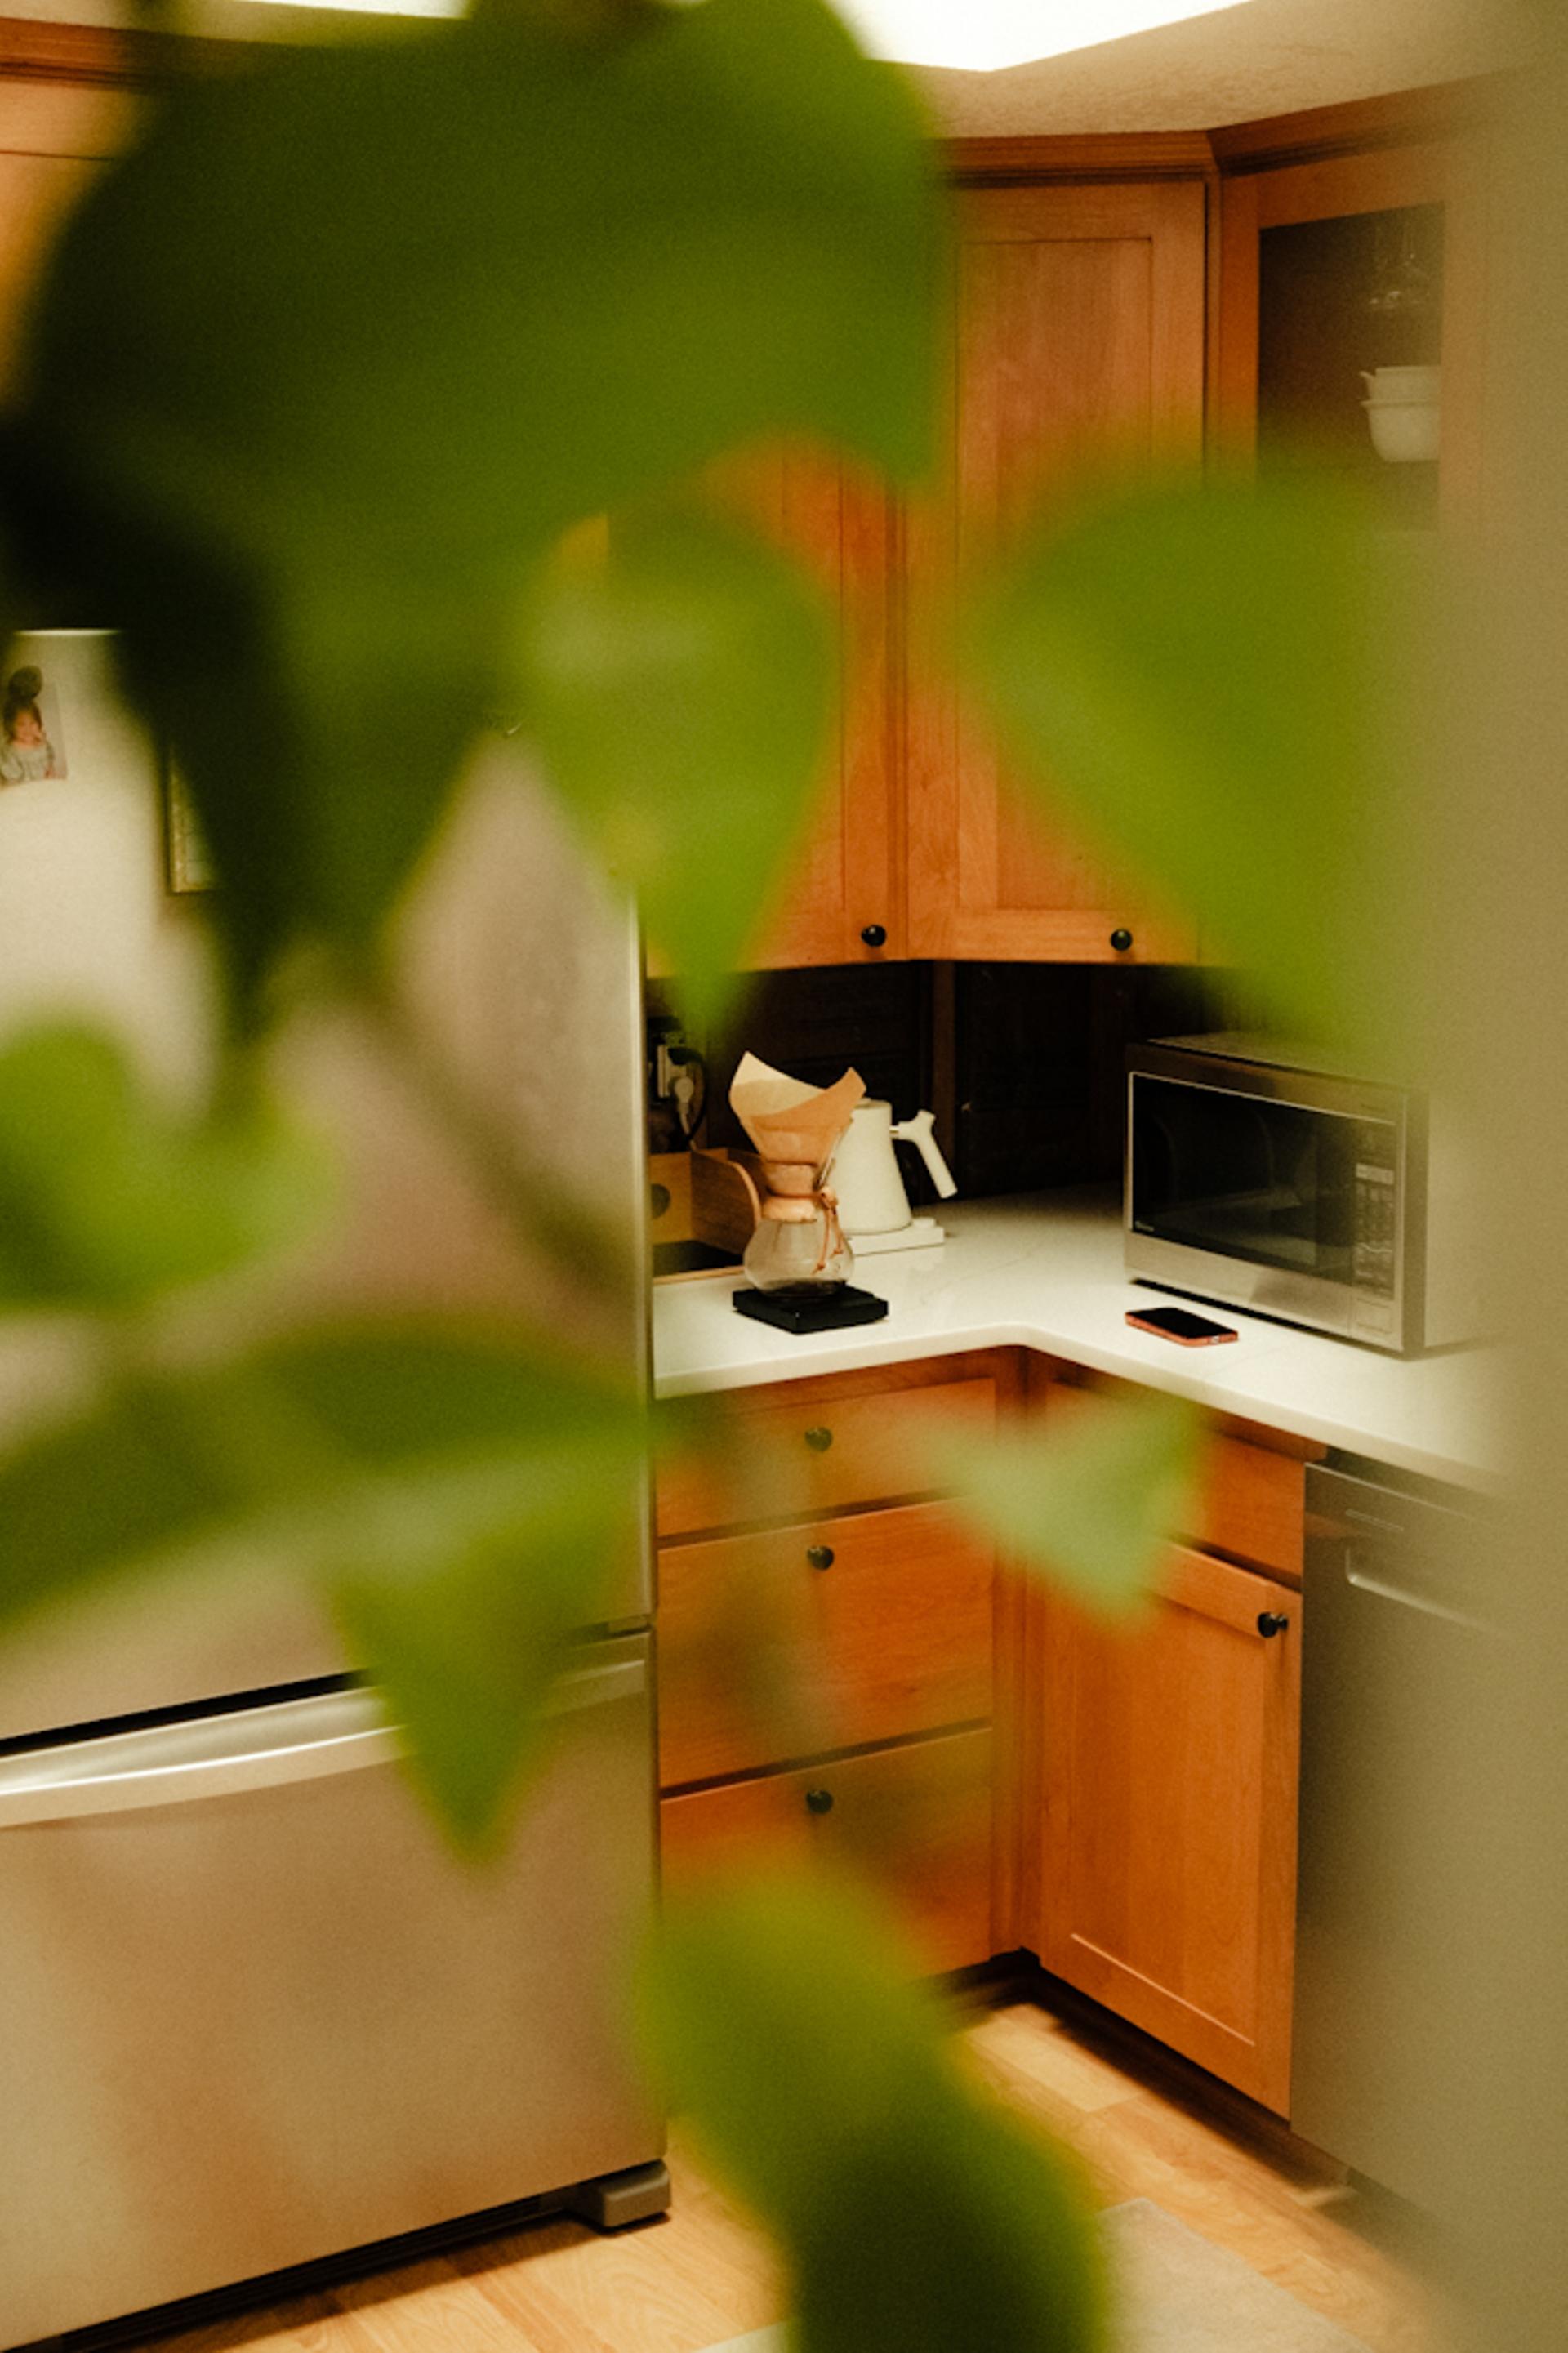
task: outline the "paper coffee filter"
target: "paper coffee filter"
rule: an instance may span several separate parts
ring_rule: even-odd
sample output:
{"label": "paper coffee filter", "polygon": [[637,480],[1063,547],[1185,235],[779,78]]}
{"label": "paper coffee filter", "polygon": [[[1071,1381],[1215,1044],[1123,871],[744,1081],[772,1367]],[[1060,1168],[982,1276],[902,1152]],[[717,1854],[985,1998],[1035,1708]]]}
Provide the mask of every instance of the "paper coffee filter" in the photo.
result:
{"label": "paper coffee filter", "polygon": [[818,1088],[787,1076],[747,1051],[737,1069],[730,1092],[730,1103],[757,1152],[765,1160],[824,1166],[864,1093],[864,1082],[852,1069],[828,1089]]}

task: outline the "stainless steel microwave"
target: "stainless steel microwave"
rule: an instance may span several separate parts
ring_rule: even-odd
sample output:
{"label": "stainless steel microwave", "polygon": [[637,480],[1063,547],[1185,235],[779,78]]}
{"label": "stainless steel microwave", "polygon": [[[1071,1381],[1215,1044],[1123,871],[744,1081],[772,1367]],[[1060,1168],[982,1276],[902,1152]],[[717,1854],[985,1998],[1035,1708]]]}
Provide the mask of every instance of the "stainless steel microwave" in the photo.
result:
{"label": "stainless steel microwave", "polygon": [[1403,1354],[1476,1336],[1475,1251],[1466,1241],[1468,1202],[1452,1139],[1436,1131],[1420,1092],[1364,1081],[1268,1040],[1226,1033],[1155,1041],[1130,1051],[1125,1197],[1125,1264],[1137,1279]]}

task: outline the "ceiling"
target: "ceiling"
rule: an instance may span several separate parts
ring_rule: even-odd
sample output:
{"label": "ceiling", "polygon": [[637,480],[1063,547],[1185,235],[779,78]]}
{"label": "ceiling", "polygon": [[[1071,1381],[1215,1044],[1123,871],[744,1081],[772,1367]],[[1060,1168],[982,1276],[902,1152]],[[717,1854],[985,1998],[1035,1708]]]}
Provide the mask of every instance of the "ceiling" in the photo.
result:
{"label": "ceiling", "polygon": [[953,135],[1200,130],[1476,75],[1515,62],[1527,51],[1523,0],[1248,0],[1246,5],[1091,48],[988,74],[925,69],[916,75],[944,131]]}
{"label": "ceiling", "polygon": [[[942,131],[950,135],[1199,130],[1475,75],[1518,62],[1529,53],[1526,28],[1532,0],[1247,0],[1247,5],[1063,56],[987,74],[926,68],[914,73]],[[256,0],[192,0],[180,17],[186,28],[261,39],[374,28],[376,18],[308,6],[256,5]],[[110,26],[135,21],[124,0],[0,0],[0,15]]]}

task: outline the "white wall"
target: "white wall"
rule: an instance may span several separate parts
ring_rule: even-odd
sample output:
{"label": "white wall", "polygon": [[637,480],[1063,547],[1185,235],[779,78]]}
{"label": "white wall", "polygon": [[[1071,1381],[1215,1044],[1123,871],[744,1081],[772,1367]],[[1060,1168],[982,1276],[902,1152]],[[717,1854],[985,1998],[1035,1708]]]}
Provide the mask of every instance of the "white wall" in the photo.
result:
{"label": "white wall", "polygon": [[5,677],[25,662],[41,668],[58,716],[68,772],[64,777],[0,784],[0,1039],[34,1018],[75,1014],[108,1024],[132,1044],[151,1074],[183,1092],[200,1082],[208,1032],[205,944],[192,906],[166,890],[161,794],[151,748],[113,697],[108,637],[74,631],[18,638],[5,660]]}

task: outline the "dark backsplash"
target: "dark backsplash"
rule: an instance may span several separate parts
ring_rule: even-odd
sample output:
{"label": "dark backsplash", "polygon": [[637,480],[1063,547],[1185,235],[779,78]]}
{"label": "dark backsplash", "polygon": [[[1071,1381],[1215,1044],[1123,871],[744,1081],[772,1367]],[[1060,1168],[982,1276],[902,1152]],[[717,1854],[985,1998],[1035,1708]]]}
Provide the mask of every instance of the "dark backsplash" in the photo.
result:
{"label": "dark backsplash", "polygon": [[926,1103],[931,1061],[931,965],[915,962],[885,965],[807,968],[761,974],[731,1032],[710,1053],[707,1141],[714,1145],[744,1146],[747,1138],[728,1107],[729,1089],[738,1062],[745,1050],[812,1085],[831,1085],[851,1066],[859,1072],[868,1094],[891,1101],[897,1117],[907,1117]]}
{"label": "dark backsplash", "polygon": [[1215,1029],[1225,1021],[1218,975],[1189,966],[965,964],[954,970],[955,1174],[963,1195],[987,1195],[1114,1180],[1121,1170],[1125,1124],[1125,1054],[1129,1046],[1150,1038]]}
{"label": "dark backsplash", "polygon": [[[746,1139],[727,1106],[730,1083],[743,1050],[816,1084],[829,1084],[852,1064],[872,1095],[889,1100],[899,1119],[928,1104],[938,1113],[937,1134],[963,1196],[992,1195],[1114,1180],[1121,1173],[1125,1111],[1124,1056],[1128,1046],[1151,1037],[1223,1028],[1233,1018],[1225,1001],[1226,975],[1180,966],[901,963],[793,970],[758,975],[727,1039],[708,1046],[709,1093],[703,1142],[741,1146]],[[900,1157],[912,1202],[923,1207],[933,1196],[917,1156],[905,1150]],[[650,1010],[663,1010],[667,998],[651,984]]]}

